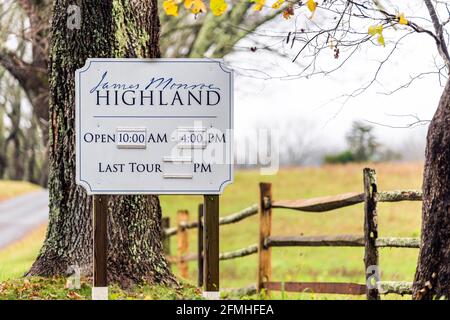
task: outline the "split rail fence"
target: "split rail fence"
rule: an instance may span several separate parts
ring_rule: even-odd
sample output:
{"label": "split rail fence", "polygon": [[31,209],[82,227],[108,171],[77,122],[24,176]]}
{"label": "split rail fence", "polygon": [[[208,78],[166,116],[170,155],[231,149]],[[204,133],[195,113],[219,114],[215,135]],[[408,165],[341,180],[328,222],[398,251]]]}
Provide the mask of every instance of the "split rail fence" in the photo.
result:
{"label": "split rail fence", "polygon": [[[246,208],[239,212],[220,218],[219,225],[236,223],[259,213],[259,243],[233,251],[220,253],[219,260],[225,260],[234,259],[258,253],[258,275],[256,285],[237,290],[241,294],[248,294],[262,291],[308,292],[319,293],[359,295],[366,295],[368,299],[375,300],[380,299],[380,294],[394,293],[399,294],[411,294],[411,282],[395,281],[380,281],[373,283],[375,273],[379,263],[379,248],[419,248],[419,238],[378,237],[377,203],[382,202],[415,201],[422,201],[422,191],[412,190],[380,191],[378,189],[375,170],[367,168],[363,170],[363,179],[364,193],[349,193],[333,196],[296,200],[273,200],[271,184],[267,183],[260,183],[260,190],[259,203]],[[281,282],[272,280],[271,253],[273,247],[364,247],[364,271],[367,284],[328,282]],[[358,235],[310,236],[282,236],[272,235],[272,210],[277,209],[288,209],[305,212],[326,212],[345,207],[355,205],[364,202],[364,234]],[[189,213],[185,210],[177,211],[177,227],[170,227],[169,218],[163,218],[164,239],[165,250],[171,263],[176,263],[181,276],[188,278],[188,261],[198,260],[198,285],[203,286],[203,219],[203,205],[199,204],[197,221],[189,221]],[[189,246],[188,229],[197,228],[198,234],[197,253],[189,253]],[[170,237],[177,235],[177,256],[170,255]]]}

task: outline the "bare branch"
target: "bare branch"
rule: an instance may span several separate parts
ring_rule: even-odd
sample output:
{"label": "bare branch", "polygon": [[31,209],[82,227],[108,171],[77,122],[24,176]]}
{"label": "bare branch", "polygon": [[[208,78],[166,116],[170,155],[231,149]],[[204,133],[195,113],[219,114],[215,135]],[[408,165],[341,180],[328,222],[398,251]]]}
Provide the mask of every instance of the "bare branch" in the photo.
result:
{"label": "bare branch", "polygon": [[25,87],[28,79],[30,75],[30,70],[34,69],[30,64],[25,62],[14,53],[6,49],[0,49],[0,63],[21,85],[21,86]]}
{"label": "bare branch", "polygon": [[378,94],[387,95],[392,95],[401,90],[402,89],[408,88],[411,84],[417,80],[421,80],[424,76],[433,75],[437,75],[435,74],[441,75],[441,72],[443,68],[441,68],[437,70],[439,71],[435,71],[423,72],[418,74],[414,76],[410,76],[410,80],[405,83],[399,86],[395,89],[390,91],[384,92],[378,92]]}
{"label": "bare branch", "polygon": [[438,17],[434,6],[431,2],[431,0],[424,0],[425,4],[427,8],[435,30],[437,39],[436,38],[436,43],[438,50],[438,51],[445,63],[447,67],[448,72],[450,72],[450,57],[446,43],[443,34],[443,26],[440,21]]}
{"label": "bare branch", "polygon": [[390,114],[389,116],[395,117],[406,118],[412,118],[413,121],[401,126],[395,125],[390,125],[376,122],[368,120],[365,120],[366,122],[377,125],[390,128],[401,129],[414,128],[418,126],[428,125],[431,121],[432,120],[428,120],[420,119],[418,115],[416,114],[403,114],[405,115],[399,114],[401,115]]}

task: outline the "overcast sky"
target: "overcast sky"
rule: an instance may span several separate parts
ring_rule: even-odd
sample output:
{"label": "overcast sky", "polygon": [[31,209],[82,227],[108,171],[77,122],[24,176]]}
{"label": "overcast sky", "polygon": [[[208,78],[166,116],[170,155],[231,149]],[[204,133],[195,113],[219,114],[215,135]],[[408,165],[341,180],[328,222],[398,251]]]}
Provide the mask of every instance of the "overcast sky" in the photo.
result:
{"label": "overcast sky", "polygon": [[[288,74],[297,74],[303,68],[286,58],[282,58],[263,50],[252,52],[246,48],[251,44],[247,39],[242,41],[237,45],[243,50],[226,57],[226,62],[236,71],[235,82],[235,128],[240,129],[253,127],[262,123],[281,128],[293,121],[313,132],[316,143],[326,143],[343,147],[345,132],[349,129],[351,122],[358,119],[393,125],[402,125],[415,121],[407,118],[395,117],[391,115],[415,114],[422,119],[430,119],[436,109],[442,89],[437,74],[428,75],[391,95],[381,94],[394,90],[422,72],[436,71],[436,63],[441,63],[432,38],[426,35],[414,34],[407,37],[399,43],[398,48],[381,70],[376,82],[363,94],[344,103],[344,99],[333,100],[338,96],[350,93],[368,83],[374,76],[379,64],[390,52],[395,42],[403,33],[399,30],[385,30],[386,48],[369,42],[359,50],[345,66],[331,75],[325,76],[319,75],[309,79],[273,79],[263,80],[258,78],[282,77]],[[381,141],[393,146],[401,143],[410,137],[414,139],[424,140],[426,131],[423,127],[415,129],[392,129],[377,125],[377,134]],[[309,15],[307,11],[297,10],[295,19],[286,22],[282,17],[277,17],[274,22],[260,28],[259,34],[275,35],[274,30],[286,35],[288,30],[295,30],[295,25],[307,24]],[[266,44],[292,58],[300,48],[300,44],[295,44],[291,51],[282,39],[271,37],[260,37]],[[408,2],[410,6],[398,9],[406,14],[407,18],[414,16],[428,17],[422,1],[414,0]],[[333,63],[333,53],[330,48],[329,59],[325,64]],[[323,18],[319,9],[315,18],[319,22]],[[421,19],[414,19],[427,27],[429,23]],[[361,26],[365,31],[368,26]]]}
{"label": "overcast sky", "polygon": [[[344,104],[345,99],[334,99],[342,95],[350,93],[371,81],[380,63],[390,52],[395,43],[405,32],[406,27],[401,27],[396,30],[385,30],[383,34],[386,40],[386,47],[370,42],[366,43],[342,68],[328,76],[318,75],[308,79],[286,79],[286,75],[295,75],[302,71],[305,63],[301,58],[295,63],[290,62],[302,45],[296,42],[292,48],[285,41],[287,32],[310,27],[314,23],[326,23],[330,17],[319,8],[311,21],[310,14],[305,7],[296,10],[294,19],[284,20],[280,15],[271,22],[259,28],[253,37],[285,57],[282,57],[266,50],[257,50],[253,53],[249,48],[254,44],[247,38],[237,44],[236,52],[227,56],[225,60],[228,65],[235,70],[235,126],[238,136],[244,131],[257,127],[265,126],[293,132],[293,140],[302,140],[307,134],[309,143],[336,150],[345,148],[345,135],[354,120],[365,120],[388,125],[403,126],[415,120],[392,115],[416,114],[420,119],[431,119],[442,91],[437,74],[426,75],[392,95],[381,94],[394,90],[407,83],[413,77],[424,72],[437,72],[436,64],[442,64],[431,36],[421,34],[414,34],[405,38],[399,43],[395,52],[383,66],[374,84],[362,94],[349,100]],[[421,126],[414,129],[394,129],[376,125],[376,132],[380,141],[394,148],[398,148],[408,140],[421,144],[425,141],[426,127]],[[422,0],[395,1],[380,0],[391,13],[404,12],[406,18],[432,30],[428,18],[428,14]],[[319,61],[319,68],[327,69],[342,62],[344,54],[338,59],[334,59],[333,49],[329,49]],[[368,20],[354,27],[365,33],[373,21]],[[271,12],[270,6],[252,14],[259,15]],[[444,7],[439,12],[444,20],[448,19],[448,12]],[[267,0],[268,6],[273,2]],[[398,3],[403,7],[395,7]]]}

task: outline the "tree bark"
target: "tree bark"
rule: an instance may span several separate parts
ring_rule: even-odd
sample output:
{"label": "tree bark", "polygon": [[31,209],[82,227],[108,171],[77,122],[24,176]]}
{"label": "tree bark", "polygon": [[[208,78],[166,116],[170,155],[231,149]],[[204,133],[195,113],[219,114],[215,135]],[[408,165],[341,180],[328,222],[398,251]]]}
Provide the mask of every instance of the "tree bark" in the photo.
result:
{"label": "tree bark", "polygon": [[[50,172],[49,181],[50,207],[49,224],[44,244],[37,259],[27,274],[46,276],[65,275],[71,265],[78,265],[84,275],[92,275],[92,200],[81,187],[75,185],[75,131],[74,80],[75,70],[83,66],[88,57],[159,57],[159,20],[157,14],[157,1],[97,0],[88,0],[78,1],[82,15],[81,30],[66,28],[67,8],[74,2],[66,0],[55,0],[53,13],[49,76],[50,84],[50,141],[49,146]],[[170,285],[176,283],[164,256],[161,235],[161,211],[158,196],[111,196],[109,200],[108,231],[109,242],[108,257],[108,281],[119,282],[124,287],[140,281]]]}
{"label": "tree bark", "polygon": [[423,187],[422,230],[420,251],[413,289],[413,299],[423,299],[450,298],[450,81],[448,81],[440,100],[438,108],[431,122],[428,130],[425,165],[424,170]]}

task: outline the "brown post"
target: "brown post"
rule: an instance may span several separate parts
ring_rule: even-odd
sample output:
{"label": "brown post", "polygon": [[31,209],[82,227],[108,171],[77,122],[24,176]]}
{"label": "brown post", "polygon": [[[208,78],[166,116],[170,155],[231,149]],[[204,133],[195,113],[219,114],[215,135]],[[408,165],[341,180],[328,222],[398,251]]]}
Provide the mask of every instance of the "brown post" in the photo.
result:
{"label": "brown post", "polygon": [[204,268],[203,267],[204,263],[203,252],[203,212],[204,208],[203,204],[199,204],[198,209],[198,287],[202,287],[203,285]]}
{"label": "brown post", "polygon": [[378,236],[377,209],[377,189],[376,174],[375,170],[368,168],[363,169],[364,181],[364,212],[365,214],[364,223],[365,252],[364,259],[367,289],[367,300],[379,300],[380,296],[377,287],[377,281],[379,281],[379,272],[378,268],[379,260],[378,250],[376,246],[376,240]]}
{"label": "brown post", "polygon": [[204,296],[208,298],[219,298],[219,195],[204,195],[204,229],[203,236],[204,242],[203,246],[204,254]]}
{"label": "brown post", "polygon": [[[163,217],[161,223],[162,229],[163,249],[164,252],[166,256],[166,258],[169,258],[171,254],[170,239],[170,237],[165,235],[165,229],[171,228],[170,227],[170,217]],[[170,267],[171,263],[169,262],[168,262]]]}
{"label": "brown post", "polygon": [[189,274],[188,267],[188,263],[185,259],[187,256],[189,250],[189,246],[188,231],[183,225],[183,223],[187,223],[189,219],[189,214],[187,210],[179,210],[177,213],[177,219],[178,231],[177,235],[178,243],[178,264],[179,274],[184,278],[188,278]]}
{"label": "brown post", "polygon": [[92,299],[99,300],[104,300],[108,299],[107,282],[107,224],[108,202],[108,195],[97,195],[93,197],[93,266],[93,286]]}
{"label": "brown post", "polygon": [[271,275],[271,248],[265,245],[265,239],[271,235],[271,229],[272,213],[271,206],[272,198],[271,183],[260,183],[260,199],[259,203],[260,219],[259,247],[258,252],[259,254],[258,269],[257,289],[259,293],[264,287],[264,282],[270,281]]}

